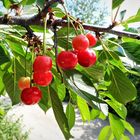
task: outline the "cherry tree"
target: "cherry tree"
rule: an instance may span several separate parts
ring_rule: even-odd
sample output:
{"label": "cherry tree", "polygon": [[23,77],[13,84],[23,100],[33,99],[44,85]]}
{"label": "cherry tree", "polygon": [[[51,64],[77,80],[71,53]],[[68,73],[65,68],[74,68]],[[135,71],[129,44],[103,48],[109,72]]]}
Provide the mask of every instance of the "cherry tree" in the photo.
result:
{"label": "cherry tree", "polygon": [[[48,109],[52,108],[57,122],[66,140],[73,137],[70,131],[73,127],[75,123],[75,109],[78,108],[83,122],[90,121],[99,118],[103,120],[108,119],[109,121],[109,125],[104,127],[101,131],[98,138],[100,140],[119,139],[129,139],[129,137],[124,134],[125,130],[129,131],[134,136],[134,128],[126,121],[127,111],[125,105],[135,99],[137,95],[137,89],[127,76],[130,74],[140,76],[139,70],[140,58],[140,36],[137,28],[134,34],[128,25],[140,21],[140,10],[133,16],[124,21],[123,20],[124,12],[121,13],[122,20],[116,22],[117,11],[111,25],[105,28],[105,27],[86,24],[81,21],[76,17],[71,16],[64,5],[65,1],[61,0],[1,0],[7,11],[6,13],[1,12],[0,21],[0,95],[8,94],[11,100],[13,105],[21,103],[28,105],[38,104],[43,111],[47,112]],[[133,61],[137,68],[132,70],[128,68],[126,64],[122,59],[126,57]],[[112,10],[118,9],[124,0],[112,0]],[[63,104],[62,103],[66,95],[69,95],[68,103],[65,111],[63,108]],[[118,30],[113,28],[121,24],[125,30]],[[31,8],[31,12],[27,15],[26,10]],[[86,34],[85,30],[91,32]]]}

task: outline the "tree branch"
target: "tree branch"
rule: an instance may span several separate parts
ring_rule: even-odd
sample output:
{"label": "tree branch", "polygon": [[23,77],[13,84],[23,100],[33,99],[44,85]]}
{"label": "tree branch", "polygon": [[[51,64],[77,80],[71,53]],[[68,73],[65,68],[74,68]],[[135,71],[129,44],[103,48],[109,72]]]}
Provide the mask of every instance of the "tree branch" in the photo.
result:
{"label": "tree branch", "polygon": [[[63,0],[52,0],[48,1],[46,0],[46,2],[44,8],[43,7],[42,11],[35,15],[27,18],[28,17],[11,16],[0,16],[0,24],[9,25],[20,25],[24,27],[26,27],[32,25],[38,25],[43,26],[43,20],[42,20],[46,15],[48,12],[49,7],[55,3],[58,2],[62,4],[64,3]],[[100,32],[113,34],[121,37],[123,36],[131,38],[140,40],[140,35],[138,34],[128,32],[120,31],[119,31],[112,29],[113,27],[113,25],[111,29],[110,27],[112,26],[107,27],[107,28],[99,26],[91,25],[87,24],[83,24],[83,28],[86,30],[88,30],[96,32]],[[67,21],[59,19],[57,19],[52,22],[47,22],[47,28],[51,28],[55,26],[57,26],[66,27],[68,23]],[[72,26],[71,24],[70,26]]]}

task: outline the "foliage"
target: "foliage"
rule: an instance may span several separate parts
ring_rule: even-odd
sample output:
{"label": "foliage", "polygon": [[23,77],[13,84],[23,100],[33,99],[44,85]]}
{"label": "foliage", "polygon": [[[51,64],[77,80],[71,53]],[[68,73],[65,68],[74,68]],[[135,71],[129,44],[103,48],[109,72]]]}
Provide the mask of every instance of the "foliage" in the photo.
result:
{"label": "foliage", "polygon": [[23,132],[23,127],[21,123],[22,119],[23,118],[19,118],[15,119],[15,114],[13,115],[9,115],[11,116],[6,115],[8,110],[11,108],[11,104],[10,106],[9,103],[4,103],[4,102],[2,99],[0,102],[0,139],[3,140],[27,140],[28,138],[28,133],[30,132]]}
{"label": "foliage", "polygon": [[[79,22],[78,25],[79,28],[73,27],[63,27],[57,27],[56,32],[54,27],[50,29],[44,29],[39,26],[29,26],[30,31],[40,32],[41,36],[44,32],[44,40],[47,39],[43,47],[39,40],[42,40],[38,37],[34,39],[39,41],[39,47],[33,42],[33,38],[30,38],[29,29],[28,31],[24,28],[18,25],[6,26],[0,25],[0,50],[1,54],[0,59],[0,95],[7,93],[12,101],[12,106],[21,102],[20,98],[21,92],[18,88],[18,80],[23,76],[28,76],[32,78],[32,67],[35,57],[40,54],[36,52],[37,49],[45,51],[43,53],[51,57],[53,61],[52,74],[53,72],[53,81],[48,87],[42,87],[38,86],[42,92],[42,98],[39,104],[40,108],[46,112],[51,107],[52,107],[56,120],[61,130],[64,135],[65,139],[69,139],[73,137],[70,132],[75,122],[75,107],[79,109],[83,122],[93,120],[97,118],[106,119],[104,118],[109,118],[109,126],[104,127],[99,135],[99,139],[114,139],[118,140],[123,139],[130,139],[124,134],[125,130],[129,131],[134,136],[134,128],[126,121],[127,111],[125,105],[137,98],[137,91],[132,81],[128,78],[130,74],[140,76],[140,71],[131,70],[124,64],[122,60],[127,57],[137,64],[139,64],[140,52],[139,45],[140,41],[128,38],[120,38],[100,35],[97,45],[92,49],[96,52],[98,58],[96,64],[88,68],[83,67],[79,65],[73,70],[66,70],[58,69],[56,62],[57,53],[65,49],[72,50],[72,46],[71,41],[77,34],[84,33],[82,26]],[[15,0],[2,0],[4,7],[10,10],[11,4],[17,4],[20,8],[21,4],[26,10],[27,4],[29,10],[35,2],[35,0],[28,1],[22,0],[21,1]],[[63,12],[58,3],[51,6],[53,12],[56,19],[64,18],[64,15],[68,15],[65,8]],[[140,13],[139,10],[136,15],[122,22],[123,27],[125,25],[126,30],[129,30],[129,23],[139,22],[138,18]],[[69,102],[67,106],[66,111],[63,109],[62,102],[64,100],[66,93],[69,94]],[[124,1],[120,0],[115,0],[113,3],[113,9],[119,6]],[[75,18],[69,15],[66,19],[72,23],[77,22]],[[42,8],[45,0],[39,1],[37,0],[37,4]],[[115,113],[108,112],[110,106]],[[31,37],[37,37],[35,35]],[[32,85],[36,85],[33,82]],[[23,13],[24,15],[24,8]]]}

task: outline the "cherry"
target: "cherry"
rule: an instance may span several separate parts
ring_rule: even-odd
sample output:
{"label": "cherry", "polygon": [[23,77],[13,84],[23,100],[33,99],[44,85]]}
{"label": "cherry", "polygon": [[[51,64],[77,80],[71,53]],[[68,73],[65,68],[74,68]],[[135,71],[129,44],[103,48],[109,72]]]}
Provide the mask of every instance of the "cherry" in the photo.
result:
{"label": "cherry", "polygon": [[33,70],[36,72],[44,72],[49,71],[52,67],[52,59],[48,56],[37,56],[33,64]]}
{"label": "cherry", "polygon": [[32,87],[30,88],[26,88],[22,91],[21,96],[21,100],[24,104],[28,105],[32,105],[38,103],[40,100],[42,96],[42,92],[36,87]]}
{"label": "cherry", "polygon": [[34,72],[33,77],[35,83],[41,86],[47,86],[51,83],[53,76],[51,71],[46,71],[48,72]]}
{"label": "cherry", "polygon": [[63,51],[59,53],[57,58],[57,62],[58,66],[65,70],[74,69],[78,62],[78,59],[76,54],[70,51]]}
{"label": "cherry", "polygon": [[74,49],[79,51],[87,49],[89,46],[89,42],[88,38],[84,35],[80,34],[82,35],[79,35],[73,38],[72,43],[72,45]]}
{"label": "cherry", "polygon": [[92,34],[91,33],[87,33],[86,36],[88,38],[89,42],[89,47],[91,47],[95,46],[97,42],[97,38]]}
{"label": "cherry", "polygon": [[30,86],[30,77],[21,77],[18,81],[18,86],[20,90],[22,90],[26,88],[29,88]]}
{"label": "cherry", "polygon": [[78,52],[78,56],[77,54],[78,58],[78,61],[81,66],[88,67],[92,66],[96,61],[96,55],[94,51],[89,49],[86,49],[86,50]]}

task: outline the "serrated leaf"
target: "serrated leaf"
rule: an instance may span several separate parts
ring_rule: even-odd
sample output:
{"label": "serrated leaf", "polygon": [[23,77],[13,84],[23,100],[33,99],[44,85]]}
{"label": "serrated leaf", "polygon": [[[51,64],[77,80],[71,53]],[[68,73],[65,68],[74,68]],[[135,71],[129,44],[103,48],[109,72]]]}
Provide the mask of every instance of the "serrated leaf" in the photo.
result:
{"label": "serrated leaf", "polygon": [[20,91],[16,85],[16,83],[14,81],[14,77],[12,73],[6,72],[5,73],[3,77],[3,82],[5,86],[6,91],[8,94],[12,102],[12,105],[14,105],[20,102]]}
{"label": "serrated leaf", "polygon": [[5,88],[2,78],[3,80],[3,76],[5,72],[4,71],[0,71],[0,95],[2,95],[5,89]]}
{"label": "serrated leaf", "polygon": [[54,89],[50,87],[50,93],[49,93],[50,95],[52,106],[55,117],[58,124],[62,132],[65,137],[66,140],[70,140],[68,139],[72,138],[72,134],[71,136],[68,123],[68,121],[64,112],[62,104],[57,94],[54,90]]}
{"label": "serrated leaf", "polygon": [[92,102],[92,100],[94,100],[98,102],[98,101],[100,102],[104,102],[98,98],[98,94],[95,91],[94,87],[91,86],[91,82],[90,85],[86,83],[86,81],[82,79],[82,77],[87,79],[86,77],[82,75],[79,71],[75,70],[70,70],[72,71],[64,71],[64,81],[66,85],[67,86],[71,88],[71,89],[75,91],[75,93],[76,93],[83,98],[88,102],[90,102],[88,103],[92,105],[90,106],[94,106]]}
{"label": "serrated leaf", "polygon": [[90,113],[90,117],[92,121],[93,120],[97,118],[100,114],[100,111],[96,109],[93,108]]}
{"label": "serrated leaf", "polygon": [[82,69],[91,77],[92,77],[92,79],[96,81],[100,81],[103,77],[104,73],[104,66],[102,65],[94,65],[94,66],[87,68]]}
{"label": "serrated leaf", "polygon": [[125,104],[135,99],[137,94],[137,92],[135,86],[133,84],[125,75],[121,70],[115,67],[115,69],[113,69],[109,72],[111,72],[110,75],[110,79],[111,83],[109,87],[108,85],[108,90],[109,92],[113,97],[114,98],[119,102],[123,104]]}
{"label": "serrated leaf", "polygon": [[66,110],[66,116],[68,120],[69,129],[71,130],[75,123],[75,113],[73,105],[70,103],[68,103]]}
{"label": "serrated leaf", "polygon": [[112,3],[113,1],[112,5],[112,9],[114,9],[124,2],[124,0],[113,0]]}
{"label": "serrated leaf", "polygon": [[4,115],[5,114],[5,110],[1,107],[0,108],[0,117]]}
{"label": "serrated leaf", "polygon": [[4,64],[5,63],[10,61],[9,55],[7,51],[7,54],[5,49],[3,49],[5,48],[0,45],[0,65]]}
{"label": "serrated leaf", "polygon": [[45,1],[46,0],[37,0],[37,5],[39,5],[42,9],[44,7]]}
{"label": "serrated leaf", "polygon": [[25,5],[30,5],[36,2],[36,0],[22,0],[20,3],[20,4]]}
{"label": "serrated leaf", "polygon": [[[67,46],[67,27],[63,27],[65,28],[62,28],[57,31],[58,41],[58,46],[63,47],[61,48],[66,48]],[[73,38],[76,36],[75,33],[75,32],[74,28],[69,28],[69,39],[68,48],[71,49],[72,49],[72,43],[71,43]]]}
{"label": "serrated leaf", "polygon": [[121,139],[124,140],[130,140],[130,138],[128,136],[122,135]]}
{"label": "serrated leaf", "polygon": [[55,7],[53,9],[52,7],[53,14],[54,12],[55,17],[62,18],[64,15],[65,17],[65,14],[62,10],[61,8]]}
{"label": "serrated leaf", "polygon": [[140,44],[135,42],[125,42],[121,44],[127,54],[130,59],[134,61],[138,64],[140,64]]}
{"label": "serrated leaf", "polygon": [[72,90],[81,97],[86,100],[91,107],[97,108],[103,111],[106,116],[108,113],[108,108],[104,101],[100,99],[98,93],[96,92],[94,87],[93,86],[93,85],[89,78],[88,80],[83,74],[76,70],[71,70],[69,71],[65,71],[63,72],[64,76],[64,82],[66,86]]}
{"label": "serrated leaf", "polygon": [[110,126],[106,126],[102,128],[100,133],[98,137],[98,140],[114,140],[114,137]]}
{"label": "serrated leaf", "polygon": [[121,104],[118,102],[114,100],[108,100],[106,101],[114,110],[121,118],[125,119],[127,114],[127,110],[125,106],[122,104]]}
{"label": "serrated leaf", "polygon": [[116,116],[110,113],[109,116],[109,120],[111,128],[112,131],[116,139],[116,140],[120,140],[123,133],[124,133],[125,129],[123,124],[120,119]]}
{"label": "serrated leaf", "polygon": [[131,124],[124,120],[121,120],[126,130],[127,129],[130,133],[130,134],[134,136],[135,129],[134,131],[134,129],[131,125]]}
{"label": "serrated leaf", "polygon": [[64,100],[66,93],[66,89],[65,85],[61,83],[61,84],[58,85],[57,88],[58,95],[62,102]]}
{"label": "serrated leaf", "polygon": [[5,8],[9,9],[11,5],[12,4],[10,0],[2,0],[3,4]]}
{"label": "serrated leaf", "polygon": [[77,96],[77,104],[80,111],[80,112],[83,122],[88,121],[90,121],[90,113],[89,108],[85,100],[79,96]]}
{"label": "serrated leaf", "polygon": [[45,112],[47,112],[47,110],[51,107],[51,103],[50,98],[48,91],[48,87],[40,87],[40,89],[42,92],[42,97],[39,103],[40,108]]}

